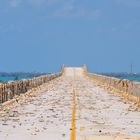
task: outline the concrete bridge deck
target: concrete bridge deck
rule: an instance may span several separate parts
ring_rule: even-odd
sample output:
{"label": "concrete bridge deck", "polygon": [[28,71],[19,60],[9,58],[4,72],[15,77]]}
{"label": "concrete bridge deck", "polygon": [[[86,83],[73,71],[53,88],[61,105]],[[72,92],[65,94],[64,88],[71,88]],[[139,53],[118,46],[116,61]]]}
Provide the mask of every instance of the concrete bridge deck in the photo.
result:
{"label": "concrete bridge deck", "polygon": [[140,112],[135,111],[137,106],[134,105],[134,103],[127,101],[122,98],[109,93],[102,88],[95,82],[84,75],[82,68],[65,68],[63,76],[62,76],[43,85],[39,88],[29,93],[20,96],[16,102],[4,108],[0,113],[0,140],[40,140],[105,140],[120,140],[131,139],[136,140],[140,139]]}

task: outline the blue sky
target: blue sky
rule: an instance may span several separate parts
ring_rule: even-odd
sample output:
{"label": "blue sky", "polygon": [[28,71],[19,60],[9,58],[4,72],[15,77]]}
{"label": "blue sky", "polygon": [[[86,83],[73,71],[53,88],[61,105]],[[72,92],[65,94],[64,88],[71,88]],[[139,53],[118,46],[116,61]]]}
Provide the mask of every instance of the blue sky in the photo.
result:
{"label": "blue sky", "polygon": [[101,72],[130,72],[130,64],[133,62],[134,72],[140,72],[140,62],[139,64],[140,52],[140,0],[1,0],[0,3],[0,71],[29,71],[52,72],[59,71],[62,63],[68,66],[81,66],[86,63],[90,71]]}

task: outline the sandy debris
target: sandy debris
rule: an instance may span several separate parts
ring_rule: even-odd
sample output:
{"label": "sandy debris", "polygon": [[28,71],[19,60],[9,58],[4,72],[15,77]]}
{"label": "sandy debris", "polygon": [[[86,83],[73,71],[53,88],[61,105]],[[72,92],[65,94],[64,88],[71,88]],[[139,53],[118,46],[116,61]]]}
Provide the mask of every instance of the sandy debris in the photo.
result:
{"label": "sandy debris", "polygon": [[15,102],[3,109],[0,113],[0,140],[14,140],[16,139],[25,140],[37,139],[44,140],[48,139],[53,140],[66,140],[70,139],[71,125],[72,101],[72,95],[73,87],[77,88],[76,89],[76,136],[77,140],[92,140],[96,139],[103,140],[107,139],[110,140],[115,140],[132,139],[132,136],[134,140],[140,138],[140,112],[130,110],[130,106],[136,107],[133,103],[124,101],[121,97],[113,96],[115,95],[109,93],[92,81],[83,75],[83,70],[80,68],[67,68],[63,76],[44,85],[28,94],[23,95],[18,98],[18,102]]}

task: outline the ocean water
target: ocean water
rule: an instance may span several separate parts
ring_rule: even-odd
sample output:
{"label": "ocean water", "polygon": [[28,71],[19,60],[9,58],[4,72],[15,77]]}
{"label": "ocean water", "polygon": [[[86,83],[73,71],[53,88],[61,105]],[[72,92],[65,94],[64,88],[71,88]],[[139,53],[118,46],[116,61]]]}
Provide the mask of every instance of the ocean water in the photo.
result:
{"label": "ocean water", "polygon": [[31,78],[32,77],[19,76],[18,75],[18,79],[16,77],[6,76],[8,77],[2,76],[0,76],[0,81],[2,82],[15,81],[16,78],[16,80],[27,79]]}
{"label": "ocean water", "polygon": [[[119,79],[126,79],[132,81],[140,82],[140,77],[119,77]],[[117,76],[117,78],[118,78],[118,77]]]}
{"label": "ocean water", "polygon": [[[15,81],[16,77],[9,77],[11,76],[6,77],[0,76],[0,81],[2,82]],[[132,77],[122,77],[119,79],[127,79],[131,81],[135,81],[140,82],[140,77],[136,78]],[[24,79],[28,79],[33,77],[31,77],[20,76],[19,75],[18,80]]]}
{"label": "ocean water", "polygon": [[123,77],[120,79],[127,79],[131,81],[135,81],[140,82],[140,77],[135,77],[137,78],[133,77]]}

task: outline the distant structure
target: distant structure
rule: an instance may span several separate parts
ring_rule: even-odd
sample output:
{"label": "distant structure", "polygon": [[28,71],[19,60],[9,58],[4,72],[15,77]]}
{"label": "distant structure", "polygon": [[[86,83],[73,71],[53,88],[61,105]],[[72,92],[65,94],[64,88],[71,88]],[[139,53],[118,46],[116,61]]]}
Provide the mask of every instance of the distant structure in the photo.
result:
{"label": "distant structure", "polygon": [[133,72],[133,64],[131,62],[130,71],[131,75]]}

